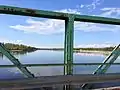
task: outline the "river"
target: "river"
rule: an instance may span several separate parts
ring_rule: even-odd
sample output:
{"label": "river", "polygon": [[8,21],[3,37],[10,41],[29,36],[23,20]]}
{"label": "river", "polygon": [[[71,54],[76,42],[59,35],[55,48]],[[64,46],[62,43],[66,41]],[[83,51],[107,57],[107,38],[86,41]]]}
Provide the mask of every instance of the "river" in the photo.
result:
{"label": "river", "polygon": [[[20,53],[14,54],[15,57],[19,59],[19,61],[23,64],[40,64],[57,63],[63,63],[64,61],[64,55],[63,51],[56,51],[42,50],[38,50],[33,52],[27,53]],[[59,75],[63,75],[63,66],[49,66],[45,67],[41,66],[42,67],[28,67],[29,71],[31,71],[36,76],[44,76]],[[100,63],[104,60],[106,56],[101,54],[80,53],[74,53],[74,63]],[[0,79],[4,79],[19,78],[23,78],[23,76],[21,72],[16,68],[0,68],[0,72],[3,72],[1,73],[0,74]],[[74,66],[73,69],[74,74],[89,74],[93,72],[97,67],[97,65],[94,65],[90,66]],[[116,65],[112,65],[107,72],[108,73],[119,73],[120,71],[117,69],[120,68],[120,66]],[[0,65],[11,65],[12,63],[4,56],[0,56],[0,63],[1,61]],[[120,58],[118,58],[115,62],[119,63],[120,62]]]}

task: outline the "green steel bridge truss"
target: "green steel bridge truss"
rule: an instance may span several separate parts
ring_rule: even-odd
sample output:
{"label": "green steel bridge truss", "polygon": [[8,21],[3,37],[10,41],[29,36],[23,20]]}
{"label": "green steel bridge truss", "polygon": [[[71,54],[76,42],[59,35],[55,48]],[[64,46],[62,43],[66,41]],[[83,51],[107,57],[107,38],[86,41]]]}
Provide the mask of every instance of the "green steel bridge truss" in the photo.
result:
{"label": "green steel bridge truss", "polygon": [[[120,25],[120,19],[110,18],[100,17],[92,16],[82,15],[72,14],[56,12],[49,11],[39,10],[24,8],[17,7],[5,6],[0,6],[0,14],[8,14],[15,15],[28,16],[42,18],[58,19],[66,21],[65,22],[65,31],[64,48],[64,63],[52,64],[21,64],[18,59],[17,59],[7,50],[3,44],[0,44],[0,51],[15,65],[0,65],[0,67],[17,67],[23,74],[29,78],[33,78],[35,77],[27,68],[27,67],[36,66],[64,66],[64,75],[73,75],[73,65],[99,65],[97,69],[92,73],[94,74],[104,74],[108,69],[111,65],[120,65],[120,63],[114,63],[114,62],[120,54],[119,47],[120,45],[116,46],[114,50],[111,53],[103,62],[104,63],[73,63],[73,52],[74,30],[74,21],[89,22],[105,24],[118,25]],[[84,88],[88,88],[93,85],[88,84],[84,84],[83,87]]]}

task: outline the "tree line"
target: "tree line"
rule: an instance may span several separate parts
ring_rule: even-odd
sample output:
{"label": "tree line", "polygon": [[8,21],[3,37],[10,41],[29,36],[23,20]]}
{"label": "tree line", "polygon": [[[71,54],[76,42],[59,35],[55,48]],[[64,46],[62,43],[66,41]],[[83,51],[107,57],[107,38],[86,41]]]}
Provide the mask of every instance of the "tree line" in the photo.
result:
{"label": "tree line", "polygon": [[[30,46],[28,46],[20,44],[4,43],[3,43],[6,48],[10,50],[15,50],[28,51],[41,50],[64,50],[64,48],[38,48]],[[74,48],[74,51],[87,50],[89,50],[92,51],[90,50],[95,51],[111,51],[115,48],[113,47],[106,47],[104,48]]]}
{"label": "tree line", "polygon": [[7,43],[3,43],[4,46],[9,50],[14,50],[12,51],[16,50],[27,51],[33,51],[38,49],[34,47],[33,47],[20,44],[21,45],[17,44]]}
{"label": "tree line", "polygon": [[115,48],[113,47],[106,47],[102,48],[74,48],[74,50],[86,50],[99,51],[111,51]]}
{"label": "tree line", "polygon": [[[74,48],[74,51],[86,50],[91,51],[111,51],[115,48],[113,47],[107,47],[103,48]],[[39,50],[64,50],[64,48],[39,48]]]}

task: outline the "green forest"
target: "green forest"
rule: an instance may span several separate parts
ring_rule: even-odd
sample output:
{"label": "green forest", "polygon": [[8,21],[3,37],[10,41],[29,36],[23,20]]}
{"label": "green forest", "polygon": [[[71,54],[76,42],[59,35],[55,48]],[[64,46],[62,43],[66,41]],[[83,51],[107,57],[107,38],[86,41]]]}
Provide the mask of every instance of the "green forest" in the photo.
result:
{"label": "green forest", "polygon": [[[103,48],[74,48],[74,51],[86,50],[91,51],[111,51],[115,48],[113,47],[107,47]],[[64,48],[39,48],[39,50],[64,50]]]}
{"label": "green forest", "polygon": [[106,47],[104,48],[74,48],[75,51],[81,50],[85,50],[94,51],[111,51],[115,48],[113,47]]}
{"label": "green forest", "polygon": [[20,44],[21,45],[17,44],[7,43],[3,43],[5,47],[9,50],[16,51],[34,51],[38,49],[34,47],[33,47]]}
{"label": "green forest", "polygon": [[[42,50],[65,50],[62,48],[38,48],[30,46],[28,46],[20,44],[4,43],[3,43],[5,47],[9,50],[16,51],[29,51]],[[74,48],[74,51],[86,50],[91,51],[111,51],[115,48],[113,47],[107,47],[103,48]]]}

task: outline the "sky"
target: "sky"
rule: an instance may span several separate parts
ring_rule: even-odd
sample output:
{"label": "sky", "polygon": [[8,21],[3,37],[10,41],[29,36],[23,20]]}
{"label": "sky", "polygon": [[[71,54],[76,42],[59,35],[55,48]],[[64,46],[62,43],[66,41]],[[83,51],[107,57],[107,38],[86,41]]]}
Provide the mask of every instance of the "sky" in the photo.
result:
{"label": "sky", "polygon": [[[0,14],[0,21],[1,19],[0,26],[0,42],[11,43],[23,44],[38,47],[63,47],[64,45],[64,33],[65,29],[63,20],[50,19],[36,18],[25,16],[20,16],[10,15]],[[101,16],[103,17],[120,18],[120,5],[119,0],[0,0],[0,5],[3,5],[21,7],[35,9],[52,11],[59,12],[68,13],[72,13],[82,15]],[[74,47],[103,47],[116,45],[120,43],[120,38],[119,40],[120,34],[120,26],[116,25],[108,25],[91,23],[81,22],[74,22]]]}

